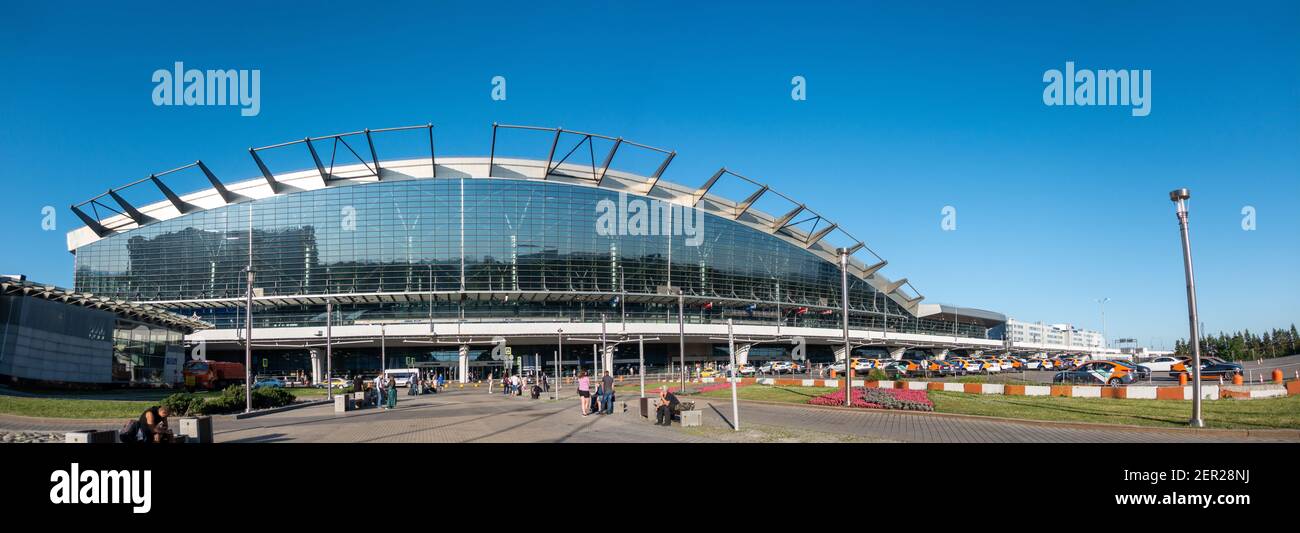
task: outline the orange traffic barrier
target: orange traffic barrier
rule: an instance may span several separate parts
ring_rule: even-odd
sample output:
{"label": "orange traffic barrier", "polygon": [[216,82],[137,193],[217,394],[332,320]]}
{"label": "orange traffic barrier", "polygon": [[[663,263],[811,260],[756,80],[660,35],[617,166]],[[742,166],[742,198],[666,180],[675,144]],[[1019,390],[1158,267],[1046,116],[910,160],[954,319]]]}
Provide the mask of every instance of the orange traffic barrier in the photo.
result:
{"label": "orange traffic barrier", "polygon": [[1243,385],[1244,379],[1242,375],[1238,373],[1233,375],[1232,381],[1233,385]]}
{"label": "orange traffic barrier", "polygon": [[1184,386],[1188,384],[1188,377],[1187,373],[1184,372],[1179,374],[1179,385]]}
{"label": "orange traffic barrier", "polygon": [[1274,369],[1272,373],[1272,378],[1274,383],[1283,383],[1283,372],[1279,369]]}
{"label": "orange traffic barrier", "polygon": [[830,372],[830,376],[832,379],[836,379],[837,377],[837,371],[832,369]]}

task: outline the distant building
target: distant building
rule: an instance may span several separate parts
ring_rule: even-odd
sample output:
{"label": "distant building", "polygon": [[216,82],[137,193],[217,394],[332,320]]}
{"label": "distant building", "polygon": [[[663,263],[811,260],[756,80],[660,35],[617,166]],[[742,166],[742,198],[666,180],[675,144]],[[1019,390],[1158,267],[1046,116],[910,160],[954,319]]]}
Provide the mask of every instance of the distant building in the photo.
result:
{"label": "distant building", "polygon": [[990,337],[1005,340],[1009,337],[1011,341],[1019,345],[1032,345],[1044,347],[1061,348],[1098,349],[1105,347],[1105,340],[1102,334],[1098,332],[1079,328],[1063,323],[1051,324],[1024,322],[1009,318],[1004,325],[990,329]]}
{"label": "distant building", "polygon": [[184,357],[183,336],[211,325],[155,307],[82,293],[29,281],[20,276],[0,276],[0,374],[5,382],[28,381],[60,385],[78,384],[163,385],[179,382]]}

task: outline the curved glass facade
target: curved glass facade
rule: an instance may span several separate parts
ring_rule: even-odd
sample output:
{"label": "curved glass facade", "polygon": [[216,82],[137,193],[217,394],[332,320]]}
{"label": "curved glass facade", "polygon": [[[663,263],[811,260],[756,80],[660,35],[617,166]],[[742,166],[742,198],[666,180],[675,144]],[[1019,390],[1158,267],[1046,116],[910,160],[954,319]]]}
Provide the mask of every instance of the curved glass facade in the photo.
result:
{"label": "curved glass facade", "polygon": [[[601,201],[620,202],[619,192],[574,184],[498,178],[455,178],[379,182],[292,193],[193,213],[104,238],[76,250],[76,290],[137,301],[175,301],[242,298],[251,240],[256,286],[264,296],[383,294],[387,303],[337,303],[342,323],[382,320],[524,320],[547,319],[599,321],[601,314],[641,321],[676,321],[676,304],[659,297],[670,284],[690,297],[685,318],[693,322],[724,320],[839,327],[839,266],[776,236],[706,213],[697,239],[663,235],[623,235],[598,231]],[[917,318],[861,280],[851,277],[851,320],[857,327],[880,328],[888,322],[890,330],[985,337],[981,326]],[[257,327],[323,324],[323,306],[284,302],[254,313]],[[238,324],[240,302],[222,309],[180,309],[229,328]]]}

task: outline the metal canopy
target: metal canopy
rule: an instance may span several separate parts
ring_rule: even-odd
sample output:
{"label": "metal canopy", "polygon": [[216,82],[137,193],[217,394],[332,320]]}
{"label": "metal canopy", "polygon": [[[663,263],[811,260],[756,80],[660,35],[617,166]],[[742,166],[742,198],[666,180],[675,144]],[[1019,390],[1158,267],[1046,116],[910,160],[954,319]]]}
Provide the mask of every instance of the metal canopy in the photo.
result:
{"label": "metal canopy", "polygon": [[210,323],[194,318],[182,316],[165,310],[161,307],[111,298],[100,297],[90,293],[84,293],[49,285],[40,284],[32,281],[9,278],[0,278],[0,295],[32,297],[111,312],[119,316],[148,323],[167,327],[188,333],[213,327]]}

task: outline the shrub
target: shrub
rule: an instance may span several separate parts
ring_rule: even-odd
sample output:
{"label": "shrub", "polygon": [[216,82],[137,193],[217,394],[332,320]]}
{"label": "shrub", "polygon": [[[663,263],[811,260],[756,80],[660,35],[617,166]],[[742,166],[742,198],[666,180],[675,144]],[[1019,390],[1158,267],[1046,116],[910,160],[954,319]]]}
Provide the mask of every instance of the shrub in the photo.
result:
{"label": "shrub", "polygon": [[865,379],[868,381],[886,381],[890,379],[887,373],[883,370],[879,368],[872,368],[868,373]]}
{"label": "shrub", "polygon": [[173,416],[187,416],[201,411],[204,400],[190,393],[177,393],[168,396],[162,400],[160,405],[167,408]]}
{"label": "shrub", "polygon": [[[243,411],[245,407],[244,387],[240,385],[235,385],[222,390],[220,396],[206,399],[185,395],[191,397],[184,415],[203,415],[226,414]],[[252,391],[252,405],[254,409],[267,409],[292,404],[295,400],[294,394],[279,388],[257,388]]]}

